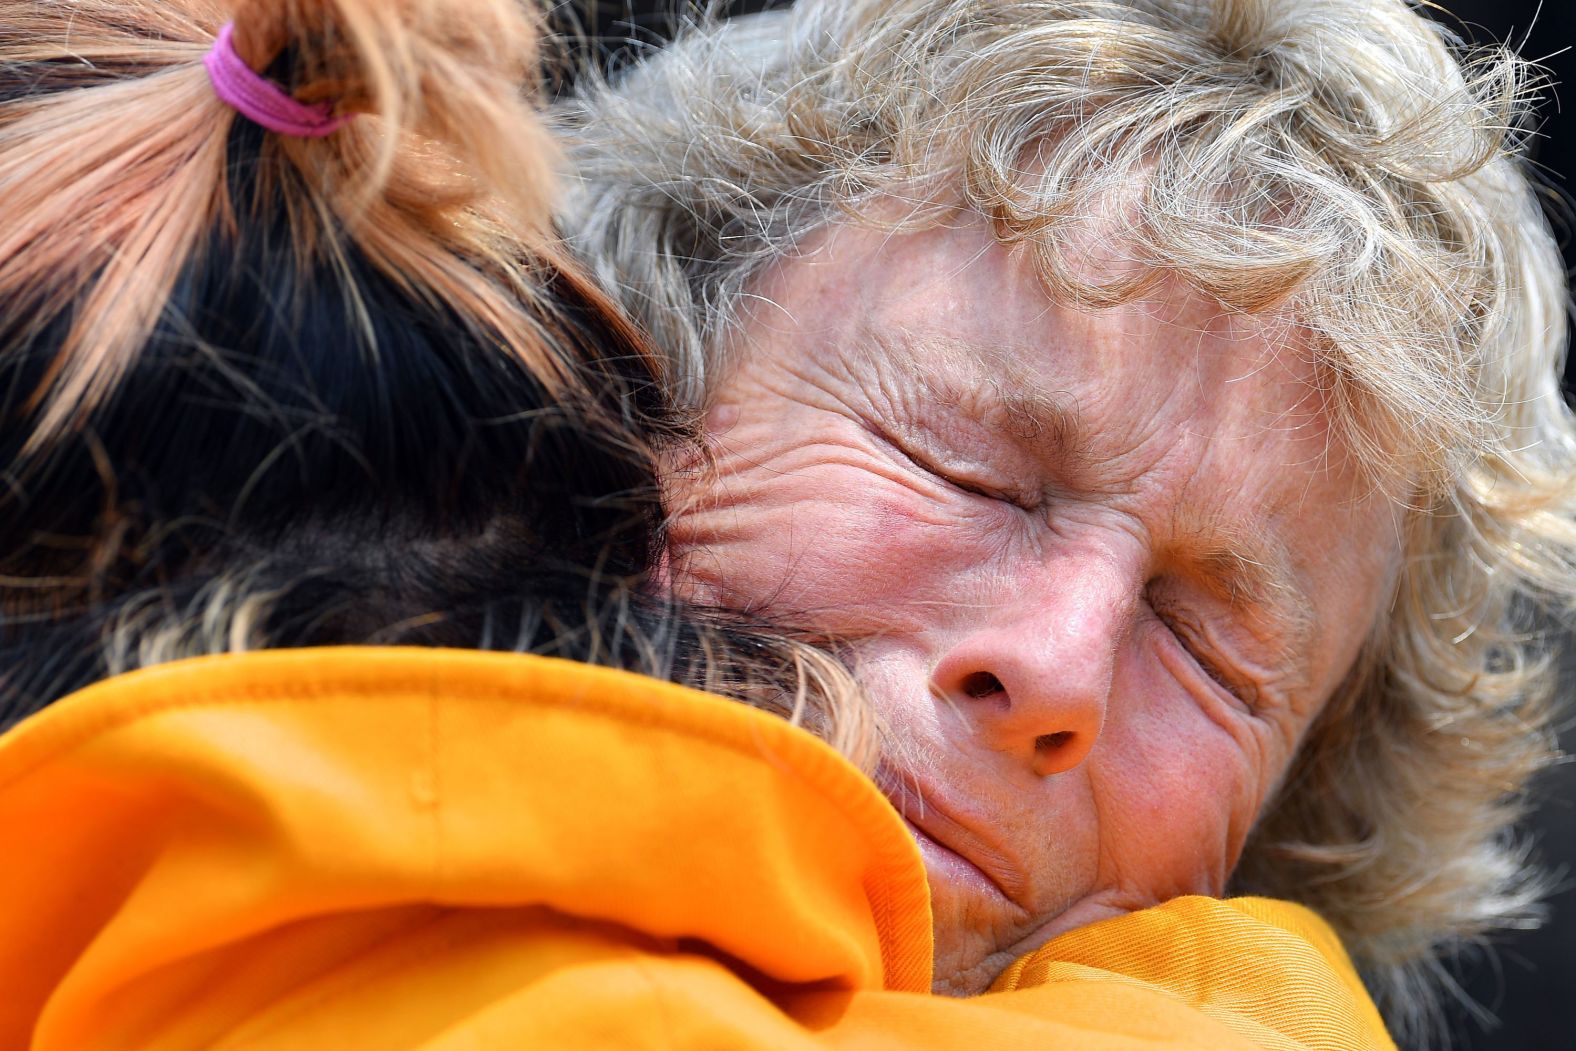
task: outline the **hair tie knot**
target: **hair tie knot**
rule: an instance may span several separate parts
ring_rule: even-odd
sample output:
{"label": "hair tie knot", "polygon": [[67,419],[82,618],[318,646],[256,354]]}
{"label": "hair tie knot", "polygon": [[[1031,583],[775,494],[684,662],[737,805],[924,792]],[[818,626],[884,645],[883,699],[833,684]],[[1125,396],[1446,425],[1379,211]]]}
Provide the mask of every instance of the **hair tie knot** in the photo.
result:
{"label": "hair tie knot", "polygon": [[317,138],[329,135],[354,119],[355,114],[335,115],[333,103],[306,104],[295,99],[280,86],[252,69],[233,48],[233,22],[224,25],[219,32],[213,47],[204,60],[216,95],[239,114],[268,130],[292,137]]}

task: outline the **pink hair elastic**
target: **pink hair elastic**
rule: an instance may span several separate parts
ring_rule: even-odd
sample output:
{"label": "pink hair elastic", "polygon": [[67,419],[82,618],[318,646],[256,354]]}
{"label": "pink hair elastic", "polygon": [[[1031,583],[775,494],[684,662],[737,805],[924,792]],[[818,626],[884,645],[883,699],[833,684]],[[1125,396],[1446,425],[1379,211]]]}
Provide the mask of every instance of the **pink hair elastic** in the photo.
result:
{"label": "pink hair elastic", "polygon": [[336,131],[354,119],[355,114],[334,115],[332,103],[305,104],[291,97],[282,87],[253,70],[235,51],[233,41],[233,23],[227,23],[221,28],[213,47],[204,60],[216,95],[238,113],[262,127],[286,136],[310,138],[324,137]]}

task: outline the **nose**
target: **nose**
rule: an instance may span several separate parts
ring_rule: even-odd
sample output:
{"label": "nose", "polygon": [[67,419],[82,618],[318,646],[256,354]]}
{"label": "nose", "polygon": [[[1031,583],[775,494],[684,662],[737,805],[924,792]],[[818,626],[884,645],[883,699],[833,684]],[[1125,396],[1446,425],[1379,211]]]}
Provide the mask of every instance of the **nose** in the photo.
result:
{"label": "nose", "polygon": [[1114,683],[1118,655],[1137,607],[1138,590],[1111,560],[1085,556],[1058,560],[1028,588],[1019,586],[980,616],[978,624],[964,630],[941,656],[932,677],[932,689],[958,711],[975,738],[994,751],[1008,755],[1042,777],[1073,769],[1086,759],[1103,728]]}

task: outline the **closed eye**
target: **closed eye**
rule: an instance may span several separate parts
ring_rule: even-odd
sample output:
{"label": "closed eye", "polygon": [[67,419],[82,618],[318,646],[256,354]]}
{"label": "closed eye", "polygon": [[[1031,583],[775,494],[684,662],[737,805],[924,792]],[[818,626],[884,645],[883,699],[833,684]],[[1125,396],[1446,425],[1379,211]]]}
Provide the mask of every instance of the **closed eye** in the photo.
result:
{"label": "closed eye", "polygon": [[1249,707],[1257,707],[1259,699],[1257,686],[1242,676],[1233,673],[1225,662],[1217,657],[1213,649],[1202,640],[1201,633],[1187,617],[1165,606],[1152,604],[1156,616],[1201,673],[1228,694]]}
{"label": "closed eye", "polygon": [[996,485],[984,480],[968,477],[956,471],[941,467],[929,456],[912,448],[881,429],[867,425],[867,429],[899,454],[913,466],[928,475],[964,493],[986,499],[1005,503],[1027,511],[1036,511],[1035,503],[1011,491],[1011,487]]}

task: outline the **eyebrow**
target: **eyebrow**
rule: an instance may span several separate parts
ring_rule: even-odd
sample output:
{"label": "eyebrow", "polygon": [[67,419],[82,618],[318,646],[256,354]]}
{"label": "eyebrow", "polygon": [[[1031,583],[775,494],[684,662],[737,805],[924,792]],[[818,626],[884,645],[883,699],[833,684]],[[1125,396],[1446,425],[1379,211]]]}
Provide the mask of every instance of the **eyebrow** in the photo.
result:
{"label": "eyebrow", "polygon": [[1179,510],[1171,523],[1177,558],[1194,568],[1215,593],[1234,608],[1247,610],[1262,622],[1267,620],[1274,633],[1272,659],[1304,675],[1309,667],[1309,652],[1317,627],[1310,602],[1286,546],[1271,533],[1245,520],[1228,520],[1218,515]]}
{"label": "eyebrow", "polygon": [[1076,404],[1070,398],[1060,398],[1036,385],[1034,374],[1012,364],[1013,350],[1001,347],[986,354],[976,345],[957,340],[929,338],[914,339],[905,333],[899,337],[913,348],[923,347],[962,358],[975,370],[954,384],[926,377],[934,392],[949,402],[972,402],[973,416],[984,425],[1005,424],[1004,430],[1028,452],[1049,462],[1059,462],[1075,468],[1089,462]]}
{"label": "eyebrow", "polygon": [[985,385],[986,395],[981,414],[987,423],[990,417],[999,416],[1007,422],[1010,433],[1029,451],[1047,459],[1053,459],[1073,467],[1081,466],[1088,461],[1086,443],[1081,440],[1082,429],[1076,407],[1043,392],[1027,392],[1007,389],[1004,383],[994,380]]}

